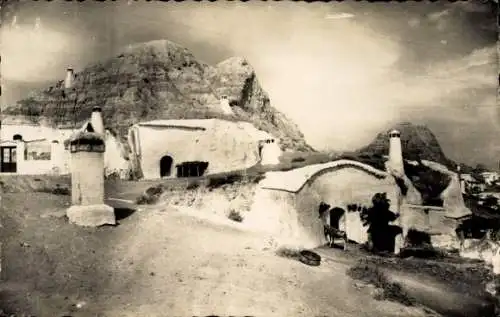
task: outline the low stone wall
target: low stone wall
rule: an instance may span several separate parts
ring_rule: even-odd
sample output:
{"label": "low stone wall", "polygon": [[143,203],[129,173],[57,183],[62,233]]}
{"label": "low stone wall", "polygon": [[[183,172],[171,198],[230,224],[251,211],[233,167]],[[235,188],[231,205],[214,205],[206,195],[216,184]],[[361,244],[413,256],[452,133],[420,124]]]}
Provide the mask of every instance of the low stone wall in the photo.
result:
{"label": "low stone wall", "polygon": [[404,204],[401,207],[401,213],[400,217],[401,221],[401,226],[405,232],[412,229],[428,233],[431,237],[431,241],[433,246],[446,249],[453,249],[459,247],[459,241],[455,231],[460,223],[460,220],[448,217],[449,214],[445,208],[430,206],[424,206]]}
{"label": "low stone wall", "polygon": [[194,211],[208,215],[214,215],[223,218],[227,218],[231,212],[239,214],[242,218],[242,222],[245,223],[253,202],[255,189],[257,185],[252,183],[248,183],[224,185],[217,188],[208,188],[203,185],[196,185],[196,181],[186,187],[170,188],[162,194],[159,203],[168,211],[168,207],[183,207],[192,208]]}

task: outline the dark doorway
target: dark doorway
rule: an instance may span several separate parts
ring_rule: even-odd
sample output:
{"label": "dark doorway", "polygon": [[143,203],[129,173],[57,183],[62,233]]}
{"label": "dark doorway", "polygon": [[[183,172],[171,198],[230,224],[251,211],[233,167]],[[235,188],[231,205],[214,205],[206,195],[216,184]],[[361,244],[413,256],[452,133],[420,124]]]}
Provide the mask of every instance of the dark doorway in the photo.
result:
{"label": "dark doorway", "polygon": [[8,146],[4,147],[0,147],[0,170],[1,172],[10,173],[16,173],[17,171],[17,158],[16,147],[14,146]]}
{"label": "dark doorway", "polygon": [[177,177],[198,177],[203,176],[205,172],[208,167],[209,163],[207,162],[194,161],[192,162],[184,162],[180,164],[176,165],[177,171]]}
{"label": "dark doorway", "polygon": [[340,229],[339,224],[341,217],[345,214],[345,210],[339,207],[334,207],[336,208],[333,208],[329,211],[330,215],[330,226],[336,229]]}
{"label": "dark doorway", "polygon": [[163,156],[160,161],[160,177],[164,177],[172,175],[171,174],[171,170],[173,161],[172,157],[168,156]]}

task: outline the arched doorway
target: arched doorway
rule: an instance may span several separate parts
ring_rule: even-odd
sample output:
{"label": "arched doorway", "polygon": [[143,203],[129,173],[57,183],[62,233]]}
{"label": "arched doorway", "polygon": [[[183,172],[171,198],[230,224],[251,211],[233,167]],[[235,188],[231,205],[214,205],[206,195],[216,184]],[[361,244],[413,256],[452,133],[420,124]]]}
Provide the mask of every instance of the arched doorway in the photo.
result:
{"label": "arched doorway", "polygon": [[339,207],[335,207],[329,210],[330,216],[330,226],[336,229],[339,229],[340,231],[340,221],[342,217],[345,213],[345,210]]}
{"label": "arched doorway", "polygon": [[160,161],[160,177],[164,177],[172,175],[171,174],[171,170],[173,161],[172,157],[168,156],[163,156]]}

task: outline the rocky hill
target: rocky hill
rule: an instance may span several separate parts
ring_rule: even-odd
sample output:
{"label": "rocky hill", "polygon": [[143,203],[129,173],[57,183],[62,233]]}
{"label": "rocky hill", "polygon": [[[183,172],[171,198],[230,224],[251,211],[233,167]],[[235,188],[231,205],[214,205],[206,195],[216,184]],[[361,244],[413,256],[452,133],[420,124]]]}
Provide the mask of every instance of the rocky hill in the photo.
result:
{"label": "rocky hill", "polygon": [[[411,181],[417,190],[421,193],[424,204],[429,205],[442,206],[443,202],[440,196],[443,191],[450,184],[450,176],[430,168],[421,163],[421,160],[433,161],[442,164],[452,171],[456,170],[457,163],[451,160],[444,154],[436,137],[428,127],[405,122],[391,127],[401,132],[401,137],[403,156],[405,160],[404,165],[405,173]],[[389,146],[388,131],[384,131],[379,133],[371,143],[353,152],[342,154],[342,158],[354,159],[379,169],[385,169],[384,164],[389,151]],[[468,167],[462,164],[461,167]]]}
{"label": "rocky hill", "polygon": [[[457,164],[448,158],[444,154],[436,137],[428,127],[423,125],[417,125],[407,122],[403,122],[392,127],[401,132],[401,137],[403,156],[406,160],[414,161],[427,160],[437,162],[446,166],[450,169],[456,169]],[[388,133],[385,131],[378,134],[374,140],[368,145],[355,152],[359,154],[371,156],[380,156],[387,155],[389,150],[389,144]]]}
{"label": "rocky hill", "polygon": [[[186,49],[166,39],[133,45],[119,55],[102,62],[91,65],[76,73],[73,87],[66,91],[62,80],[47,88],[33,94],[28,98],[18,101],[16,105],[2,109],[3,115],[27,115],[35,121],[46,120],[57,126],[77,125],[89,117],[93,106],[102,106],[106,126],[115,131],[124,139],[130,125],[142,120],[159,119],[191,119],[218,118],[251,122],[258,128],[279,137],[284,148],[300,151],[309,151],[313,150],[305,141],[297,126],[284,115],[271,106],[269,97],[260,85],[255,72],[250,64],[244,58],[231,58],[212,67],[198,60]],[[219,100],[222,95],[228,96],[234,115],[224,115],[219,106]]]}

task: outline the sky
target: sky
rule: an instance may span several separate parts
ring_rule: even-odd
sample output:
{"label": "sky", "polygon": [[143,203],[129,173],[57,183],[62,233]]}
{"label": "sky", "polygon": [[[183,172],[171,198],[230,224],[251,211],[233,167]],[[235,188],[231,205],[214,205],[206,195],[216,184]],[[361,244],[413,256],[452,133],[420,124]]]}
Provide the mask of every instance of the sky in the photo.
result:
{"label": "sky", "polygon": [[282,2],[167,2],[137,2],[124,0],[113,2],[42,2],[24,1],[12,6],[9,13],[2,13],[1,48],[2,104],[10,104],[23,97],[34,87],[45,87],[46,83],[63,79],[68,64],[78,71],[90,63],[116,55],[129,44],[166,38],[188,48],[196,57],[212,65],[232,56],[244,56],[254,68],[261,85],[269,93],[271,104],[297,123],[309,143],[317,149],[338,151],[353,150],[370,142],[378,132],[384,131],[397,122],[408,121],[429,126],[450,158],[472,165],[482,163],[497,169],[500,159],[500,110],[497,102],[498,68],[496,42],[497,37],[494,5],[471,1],[441,2],[370,3],[366,2],[312,3]]}

